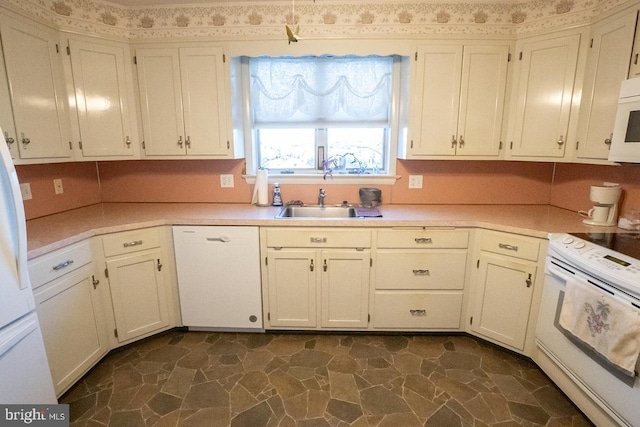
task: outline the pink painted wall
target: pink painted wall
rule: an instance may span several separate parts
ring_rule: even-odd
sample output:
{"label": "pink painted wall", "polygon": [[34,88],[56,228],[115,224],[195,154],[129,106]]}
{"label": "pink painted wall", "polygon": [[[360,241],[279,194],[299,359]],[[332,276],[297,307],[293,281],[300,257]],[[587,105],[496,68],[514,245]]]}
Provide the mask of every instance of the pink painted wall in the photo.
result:
{"label": "pink painted wall", "polygon": [[551,193],[550,204],[574,211],[587,210],[592,206],[589,200],[590,185],[600,185],[604,182],[620,183],[623,189],[620,207],[620,212],[624,214],[633,210],[640,211],[640,165],[628,164],[616,166],[573,164],[556,164],[556,171]]}
{"label": "pink painted wall", "polygon": [[[402,177],[394,185],[379,186],[382,190],[383,203],[407,204],[411,203],[426,204],[547,204],[549,200],[553,170],[553,164],[546,163],[474,161],[398,161],[396,173]],[[195,202],[250,203],[253,187],[241,179],[245,161],[152,161],[106,162],[99,164],[103,202]],[[344,201],[355,202],[359,200],[358,191],[363,185],[350,185],[334,184],[330,177],[321,184],[281,184],[284,201],[301,200],[306,203],[316,203],[318,190],[322,186],[327,192],[326,203],[333,204]],[[424,187],[418,190],[408,188],[408,177],[411,173],[423,175]],[[231,189],[221,188],[219,177],[222,173],[234,175],[235,188]]]}
{"label": "pink painted wall", "polygon": [[[640,210],[640,165],[606,166],[571,164],[555,164],[548,163],[498,161],[397,161],[397,174],[401,177],[394,185],[380,186],[384,203],[407,204],[549,204],[576,211],[589,208],[589,186],[607,181],[618,182],[625,188],[620,211]],[[34,218],[101,202],[193,202],[250,203],[253,187],[241,179],[245,165],[244,160],[182,160],[144,161],[87,162],[16,166],[20,182],[30,182],[34,199],[24,203],[28,220]],[[282,185],[283,199],[287,201],[298,199],[308,203],[315,203],[319,186],[327,190],[326,203],[357,202],[360,185],[338,185],[328,179],[320,185]],[[408,180],[410,174],[423,175],[423,189],[408,189]],[[235,187],[230,189],[220,187],[220,174],[233,174]],[[63,195],[54,195],[53,178],[63,179],[64,191]]]}
{"label": "pink painted wall", "polygon": [[[28,219],[44,216],[101,202],[100,190],[95,162],[79,163],[64,163],[16,166],[17,173],[20,183],[30,183],[33,199],[24,202],[25,214]],[[57,195],[54,191],[53,179],[62,179],[64,193]]]}
{"label": "pink painted wall", "polygon": [[[553,164],[548,163],[498,161],[471,161],[443,160],[441,161],[397,161],[397,173],[401,177],[392,188],[390,202],[397,204],[548,204],[553,174]],[[423,175],[423,189],[408,189],[409,175]]]}
{"label": "pink painted wall", "polygon": [[[252,186],[247,185],[242,177],[245,161],[241,160],[181,160],[153,161],[138,161],[102,162],[98,163],[100,178],[102,202],[207,202],[230,203],[250,203]],[[232,174],[234,178],[234,188],[220,188],[220,174]]]}

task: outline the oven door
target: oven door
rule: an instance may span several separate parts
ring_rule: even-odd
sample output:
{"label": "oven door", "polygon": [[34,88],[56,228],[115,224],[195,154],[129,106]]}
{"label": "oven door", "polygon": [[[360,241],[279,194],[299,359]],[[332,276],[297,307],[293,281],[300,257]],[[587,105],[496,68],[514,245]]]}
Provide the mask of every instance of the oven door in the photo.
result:
{"label": "oven door", "polygon": [[[640,401],[640,382],[637,375],[632,378],[616,372],[598,359],[597,355],[568,337],[558,324],[558,320],[567,280],[570,277],[593,286],[596,280],[560,260],[548,256],[545,268],[545,279],[536,332],[536,343],[539,350],[546,354],[572,381],[618,424],[630,426],[640,426],[640,412],[638,408]],[[599,281],[598,285],[605,289],[614,289],[605,283]],[[553,373],[547,372],[549,376],[553,378]]]}
{"label": "oven door", "polygon": [[608,160],[618,162],[640,163],[640,95],[620,99],[617,112]]}

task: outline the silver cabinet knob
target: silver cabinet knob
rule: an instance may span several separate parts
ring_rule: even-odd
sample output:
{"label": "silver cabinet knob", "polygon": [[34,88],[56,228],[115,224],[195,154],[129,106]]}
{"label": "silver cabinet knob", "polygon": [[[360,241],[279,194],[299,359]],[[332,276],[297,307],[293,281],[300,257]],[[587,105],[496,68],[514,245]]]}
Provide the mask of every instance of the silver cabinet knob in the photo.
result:
{"label": "silver cabinet knob", "polygon": [[15,142],[15,139],[9,136],[8,132],[6,130],[4,133],[5,140],[8,146],[9,146]]}

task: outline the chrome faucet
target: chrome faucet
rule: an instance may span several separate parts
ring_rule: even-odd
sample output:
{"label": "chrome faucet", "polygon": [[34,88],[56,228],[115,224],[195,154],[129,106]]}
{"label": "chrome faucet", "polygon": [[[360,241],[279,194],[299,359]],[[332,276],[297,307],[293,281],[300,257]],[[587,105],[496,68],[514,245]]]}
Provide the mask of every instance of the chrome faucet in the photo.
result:
{"label": "chrome faucet", "polygon": [[320,187],[318,198],[318,205],[324,207],[325,204],[324,201],[326,194],[325,190],[321,188]]}

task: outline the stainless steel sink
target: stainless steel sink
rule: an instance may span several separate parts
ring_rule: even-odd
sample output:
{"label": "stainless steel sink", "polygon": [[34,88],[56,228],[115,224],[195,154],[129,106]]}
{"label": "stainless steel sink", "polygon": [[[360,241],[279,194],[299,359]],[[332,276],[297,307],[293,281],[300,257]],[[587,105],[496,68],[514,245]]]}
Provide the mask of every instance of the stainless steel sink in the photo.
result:
{"label": "stainless steel sink", "polygon": [[356,211],[354,207],[331,206],[285,206],[280,210],[275,218],[351,218],[356,218]]}

